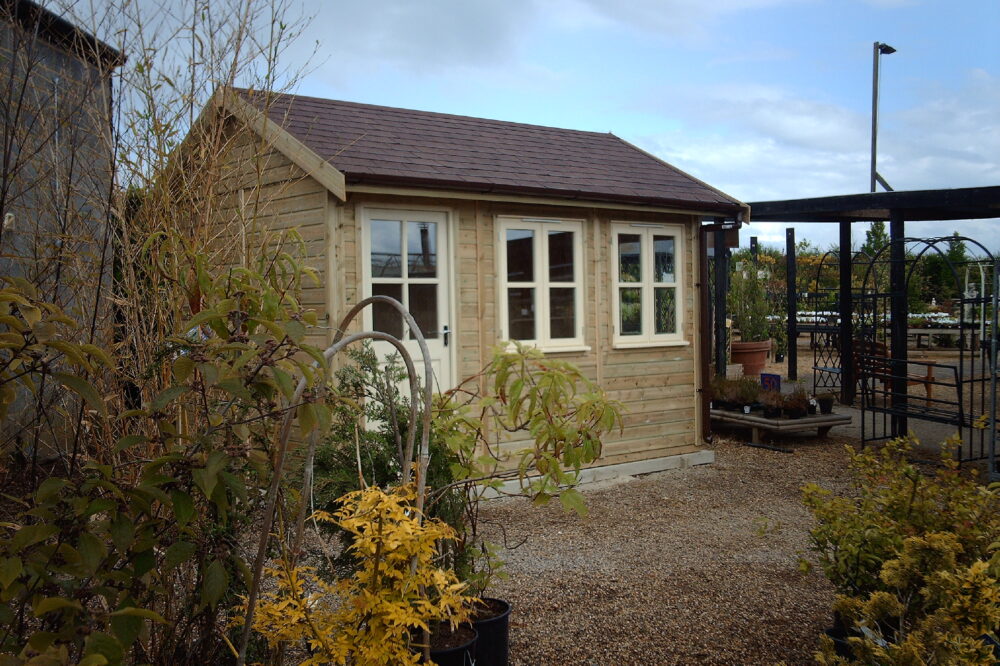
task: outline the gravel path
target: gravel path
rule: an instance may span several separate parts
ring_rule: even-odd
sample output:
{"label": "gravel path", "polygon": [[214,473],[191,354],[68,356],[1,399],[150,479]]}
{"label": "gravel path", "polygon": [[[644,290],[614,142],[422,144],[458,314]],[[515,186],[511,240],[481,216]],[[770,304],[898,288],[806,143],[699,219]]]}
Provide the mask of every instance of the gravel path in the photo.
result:
{"label": "gravel path", "polygon": [[801,505],[799,487],[810,480],[835,489],[846,483],[844,444],[848,439],[811,440],[803,438],[783,441],[796,450],[792,455],[741,446],[729,440],[716,440],[716,464],[654,474],[613,485],[584,487],[591,515],[584,519],[563,513],[558,503],[538,508],[521,499],[490,502],[481,515],[494,542],[504,541],[497,525],[505,525],[507,544],[526,543],[504,553],[510,580],[499,582],[491,593],[512,600],[511,639],[512,664],[736,664],[811,663],[818,633],[830,624],[831,588],[819,572],[800,573],[797,557],[805,553],[811,517]]}

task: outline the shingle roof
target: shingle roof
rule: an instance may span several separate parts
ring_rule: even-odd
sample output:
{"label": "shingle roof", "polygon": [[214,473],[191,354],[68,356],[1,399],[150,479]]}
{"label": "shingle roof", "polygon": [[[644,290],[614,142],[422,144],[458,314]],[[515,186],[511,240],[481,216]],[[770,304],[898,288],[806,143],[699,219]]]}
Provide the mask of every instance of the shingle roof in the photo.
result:
{"label": "shingle roof", "polygon": [[[699,211],[736,212],[743,204],[611,134],[556,128],[283,94],[272,96],[268,116],[276,123],[345,175],[347,184],[398,185],[656,205],[681,206]],[[263,107],[262,96],[239,89],[238,94],[251,103]]]}

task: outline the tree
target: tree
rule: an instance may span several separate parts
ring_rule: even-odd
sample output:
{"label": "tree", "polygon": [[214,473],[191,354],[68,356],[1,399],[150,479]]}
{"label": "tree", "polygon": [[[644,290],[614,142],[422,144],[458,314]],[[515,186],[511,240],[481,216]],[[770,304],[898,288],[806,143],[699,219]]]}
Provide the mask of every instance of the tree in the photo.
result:
{"label": "tree", "polygon": [[879,219],[871,223],[870,227],[866,232],[865,241],[860,250],[870,257],[874,257],[879,250],[887,245],[890,240],[885,228],[885,223]]}

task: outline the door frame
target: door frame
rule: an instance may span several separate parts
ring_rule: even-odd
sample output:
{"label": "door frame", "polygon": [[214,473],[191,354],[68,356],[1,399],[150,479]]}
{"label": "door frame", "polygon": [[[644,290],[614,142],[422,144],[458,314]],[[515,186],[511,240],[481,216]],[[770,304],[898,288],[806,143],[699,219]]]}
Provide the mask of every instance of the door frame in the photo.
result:
{"label": "door frame", "polygon": [[[458,217],[452,207],[430,205],[369,202],[357,205],[356,221],[358,236],[358,261],[361,269],[358,273],[361,279],[359,301],[371,295],[370,235],[367,225],[371,219],[371,212],[380,210],[395,211],[433,212],[444,215],[445,232],[444,236],[448,244],[447,252],[441,254],[446,260],[446,267],[441,276],[442,284],[446,291],[444,300],[449,310],[448,320],[450,343],[445,349],[448,365],[449,377],[435,377],[441,390],[451,389],[457,383],[458,371],[457,367],[459,336],[458,298],[456,283],[456,255],[458,239]],[[372,324],[372,314],[369,306],[363,313],[363,326],[369,331]],[[414,363],[418,365],[422,362],[419,358],[414,358]]]}

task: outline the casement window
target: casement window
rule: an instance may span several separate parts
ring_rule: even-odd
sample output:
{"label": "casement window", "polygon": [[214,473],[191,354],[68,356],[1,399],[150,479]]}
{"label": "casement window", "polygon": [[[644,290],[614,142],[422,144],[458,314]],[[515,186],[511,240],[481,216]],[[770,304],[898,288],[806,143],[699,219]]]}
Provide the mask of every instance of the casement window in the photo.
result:
{"label": "casement window", "polygon": [[584,348],[582,328],[583,318],[582,300],[583,296],[582,238],[583,230],[581,221],[550,219],[501,217],[497,220],[499,256],[500,338],[537,345],[541,349],[553,351]]}
{"label": "casement window", "polygon": [[678,225],[640,224],[622,224],[612,224],[612,238],[614,343],[616,347],[686,344],[683,338],[683,300],[682,281],[683,251],[683,227]]}

